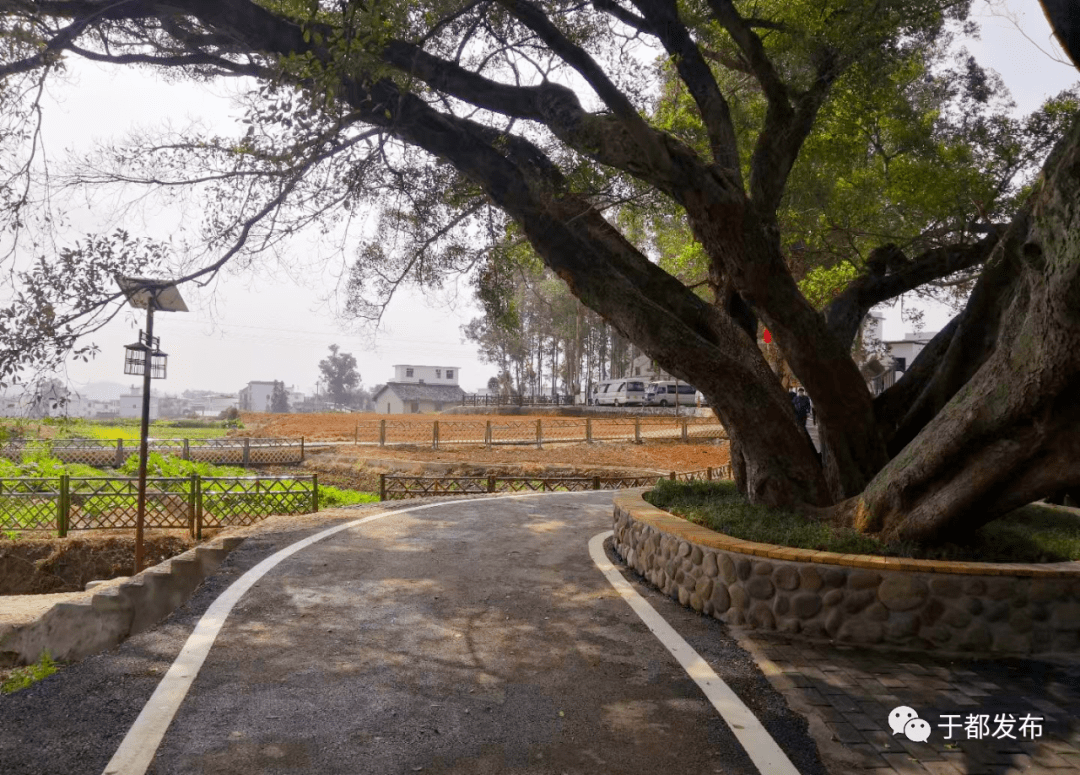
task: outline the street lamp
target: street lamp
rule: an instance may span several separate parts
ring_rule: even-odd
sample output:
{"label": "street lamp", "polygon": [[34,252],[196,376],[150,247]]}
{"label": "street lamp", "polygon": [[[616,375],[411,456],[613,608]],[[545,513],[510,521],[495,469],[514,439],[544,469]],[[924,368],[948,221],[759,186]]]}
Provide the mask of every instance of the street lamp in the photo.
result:
{"label": "street lamp", "polygon": [[132,308],[147,310],[146,331],[140,331],[139,341],[125,347],[125,374],[143,375],[143,385],[139,462],[135,555],[135,573],[139,573],[144,567],[144,548],[143,544],[146,500],[146,483],[150,402],[150,382],[151,378],[164,379],[166,375],[167,354],[161,351],[159,338],[153,336],[153,311],[188,311],[186,306],[175,284],[169,281],[117,276],[116,280]]}

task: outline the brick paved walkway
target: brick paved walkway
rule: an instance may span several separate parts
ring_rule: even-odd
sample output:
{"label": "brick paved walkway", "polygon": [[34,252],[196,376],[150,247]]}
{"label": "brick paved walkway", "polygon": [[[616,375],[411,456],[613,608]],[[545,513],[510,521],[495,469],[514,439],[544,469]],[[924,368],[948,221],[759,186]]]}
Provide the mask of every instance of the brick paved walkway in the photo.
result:
{"label": "brick paved walkway", "polygon": [[[824,758],[836,775],[852,771],[897,775],[999,775],[1009,773],[1073,775],[1080,772],[1080,663],[1009,659],[953,659],[908,652],[893,652],[800,643],[775,634],[743,632],[740,637],[795,710],[809,717]],[[904,734],[892,734],[888,720],[891,709],[907,705],[931,724],[931,736],[927,742],[910,742]],[[1040,719],[1041,735],[1020,732],[1024,716]],[[959,725],[951,731],[941,725]]]}

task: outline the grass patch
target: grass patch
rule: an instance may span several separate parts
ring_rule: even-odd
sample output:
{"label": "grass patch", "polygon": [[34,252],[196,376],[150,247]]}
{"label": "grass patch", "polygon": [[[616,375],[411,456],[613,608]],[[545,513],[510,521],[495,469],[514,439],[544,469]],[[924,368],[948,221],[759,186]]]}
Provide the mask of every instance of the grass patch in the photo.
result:
{"label": "grass patch", "polygon": [[58,671],[59,667],[52,659],[47,649],[42,654],[37,663],[12,670],[8,676],[0,684],[0,694],[10,694],[24,689]]}
{"label": "grass patch", "polygon": [[809,520],[799,515],[748,503],[732,482],[673,482],[662,480],[645,497],[648,502],[694,523],[739,539],[797,548],[841,553],[959,561],[1036,563],[1080,560],[1080,517],[1067,511],[1039,505],[1030,505],[1006,515],[971,533],[970,538],[962,543],[923,545],[910,542],[890,542],[846,528],[838,528]]}
{"label": "grass patch", "polygon": [[379,502],[379,497],[377,493],[351,490],[329,486],[319,485],[319,505],[320,509],[339,507],[368,503]]}

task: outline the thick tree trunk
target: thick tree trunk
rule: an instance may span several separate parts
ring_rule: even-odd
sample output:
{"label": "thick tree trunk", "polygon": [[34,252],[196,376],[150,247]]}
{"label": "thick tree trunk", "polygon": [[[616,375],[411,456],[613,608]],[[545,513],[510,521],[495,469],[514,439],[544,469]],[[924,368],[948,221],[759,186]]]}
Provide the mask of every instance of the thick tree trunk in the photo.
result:
{"label": "thick tree trunk", "polygon": [[[850,347],[839,341],[822,316],[807,301],[786,269],[775,225],[769,214],[760,212],[748,201],[739,206],[724,200],[718,190],[713,201],[687,194],[683,198],[695,235],[717,263],[723,263],[723,280],[761,317],[772,334],[787,363],[814,400],[823,451],[821,463],[832,497],[837,500],[858,494],[887,461],[886,445],[878,430],[872,398],[850,354]],[[721,272],[714,267],[709,274],[716,284]],[[730,298],[722,301],[731,307]]]}
{"label": "thick tree trunk", "polygon": [[[1044,174],[1025,211],[1018,216],[992,256],[942,361],[948,365],[948,352],[968,341],[975,349],[973,361],[981,364],[965,379],[970,364],[940,383],[942,390],[958,387],[940,410],[876,477],[863,494],[840,505],[836,511],[859,529],[902,538],[930,540],[963,533],[1055,490],[1080,486],[1080,306],[1080,120],[1048,159]],[[988,335],[994,337],[985,359],[978,348]]]}

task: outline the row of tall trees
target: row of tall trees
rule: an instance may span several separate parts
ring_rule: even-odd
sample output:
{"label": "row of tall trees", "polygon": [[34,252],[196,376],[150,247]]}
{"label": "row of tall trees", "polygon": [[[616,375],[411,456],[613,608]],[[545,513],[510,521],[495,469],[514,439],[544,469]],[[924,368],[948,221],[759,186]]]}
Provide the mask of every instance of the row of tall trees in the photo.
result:
{"label": "row of tall trees", "polygon": [[464,337],[476,345],[481,360],[498,366],[499,374],[493,388],[504,395],[551,395],[574,396],[586,390],[589,384],[606,378],[629,375],[638,349],[600,316],[586,307],[570,293],[566,286],[539,262],[526,261],[516,267],[500,289],[499,304],[487,304],[483,314],[462,327]]}

